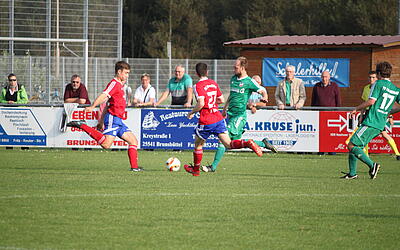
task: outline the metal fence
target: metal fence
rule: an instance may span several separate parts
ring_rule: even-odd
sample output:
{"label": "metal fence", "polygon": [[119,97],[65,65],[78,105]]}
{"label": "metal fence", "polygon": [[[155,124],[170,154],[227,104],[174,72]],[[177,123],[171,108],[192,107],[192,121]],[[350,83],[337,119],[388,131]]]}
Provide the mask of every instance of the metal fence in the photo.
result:
{"label": "metal fence", "polygon": [[[8,65],[9,60],[14,60],[14,72],[18,78],[18,82],[24,85],[32,103],[53,104],[62,103],[64,89],[66,84],[70,82],[70,77],[74,74],[80,74],[84,80],[84,59],[75,57],[61,57],[59,61],[59,74],[49,73],[54,71],[54,64],[49,65],[53,69],[49,70],[47,65],[48,59],[45,57],[23,56],[15,56],[12,58],[9,56],[0,56],[0,69],[1,83],[7,84],[7,75],[10,73]],[[176,65],[181,64],[185,67],[187,73],[193,78],[194,82],[198,79],[195,73],[195,65],[199,62],[207,63],[209,67],[209,77],[215,80],[219,85],[224,94],[228,94],[229,88],[229,82],[233,72],[233,68],[234,60],[227,60],[173,59],[171,63],[171,72],[168,58],[167,59],[124,58],[130,64],[132,69],[128,83],[134,92],[140,84],[140,78],[143,73],[149,73],[151,76],[151,83],[156,89],[158,97],[164,91]],[[88,59],[88,82],[85,84],[88,90],[90,99],[92,102],[114,76],[114,66],[118,58],[100,58],[96,57]],[[50,62],[55,62],[53,56]]]}
{"label": "metal fence", "polygon": [[[54,0],[0,0],[0,37],[39,38],[50,38],[89,39],[89,56],[94,57],[122,57],[122,14],[123,0],[70,0],[66,1]],[[0,52],[6,51],[10,55],[24,55],[29,54],[33,56],[46,56],[46,53],[58,53],[62,56],[81,56],[85,47],[81,44],[64,42],[59,43],[29,42],[0,41]]]}

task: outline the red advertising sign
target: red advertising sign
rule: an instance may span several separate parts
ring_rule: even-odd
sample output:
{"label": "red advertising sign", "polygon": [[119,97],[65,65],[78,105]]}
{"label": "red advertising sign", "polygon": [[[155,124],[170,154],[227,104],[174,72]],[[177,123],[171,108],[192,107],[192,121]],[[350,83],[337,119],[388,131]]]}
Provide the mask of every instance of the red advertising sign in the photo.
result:
{"label": "red advertising sign", "polygon": [[[350,112],[338,111],[320,111],[320,119],[319,152],[348,152],[347,148],[346,141],[356,127],[357,123],[358,115],[355,119],[351,119]],[[369,153],[388,153],[392,154],[393,152],[386,140],[381,134],[369,143]],[[386,127],[386,131],[395,141],[398,146],[400,146],[400,113],[394,115],[394,125]]]}

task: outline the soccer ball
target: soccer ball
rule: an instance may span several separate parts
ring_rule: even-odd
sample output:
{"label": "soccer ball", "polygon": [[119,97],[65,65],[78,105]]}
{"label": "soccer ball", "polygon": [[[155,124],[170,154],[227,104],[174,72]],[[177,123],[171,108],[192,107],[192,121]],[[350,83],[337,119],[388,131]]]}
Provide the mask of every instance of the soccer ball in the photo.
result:
{"label": "soccer ball", "polygon": [[181,163],[179,159],[175,157],[170,157],[166,162],[166,168],[170,171],[179,171],[180,169]]}

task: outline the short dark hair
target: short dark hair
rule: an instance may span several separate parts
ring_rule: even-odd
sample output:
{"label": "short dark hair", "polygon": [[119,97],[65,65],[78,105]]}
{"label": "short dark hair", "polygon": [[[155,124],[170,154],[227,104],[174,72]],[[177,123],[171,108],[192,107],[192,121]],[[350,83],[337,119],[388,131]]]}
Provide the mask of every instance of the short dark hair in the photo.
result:
{"label": "short dark hair", "polygon": [[368,75],[376,74],[375,75],[377,74],[376,71],[371,71],[373,70],[369,71]]}
{"label": "short dark hair", "polygon": [[384,78],[389,78],[391,75],[392,70],[392,66],[388,62],[384,61],[385,62],[381,62],[376,65],[376,69],[377,75],[379,75]]}
{"label": "short dark hair", "polygon": [[123,61],[118,61],[115,65],[115,74],[117,74],[119,70],[124,70],[122,69],[130,70],[130,66],[127,62]]}
{"label": "short dark hair", "polygon": [[240,61],[240,66],[244,67],[247,71],[248,65],[248,61],[246,57],[242,56],[241,56],[236,59]]}
{"label": "short dark hair", "polygon": [[11,73],[8,75],[8,79],[9,81],[10,77],[15,76],[15,77],[17,76],[13,73]]}
{"label": "short dark hair", "polygon": [[201,63],[197,63],[195,69],[196,67],[196,73],[201,77],[206,76],[207,74],[207,68],[208,68],[207,64],[200,62]]}

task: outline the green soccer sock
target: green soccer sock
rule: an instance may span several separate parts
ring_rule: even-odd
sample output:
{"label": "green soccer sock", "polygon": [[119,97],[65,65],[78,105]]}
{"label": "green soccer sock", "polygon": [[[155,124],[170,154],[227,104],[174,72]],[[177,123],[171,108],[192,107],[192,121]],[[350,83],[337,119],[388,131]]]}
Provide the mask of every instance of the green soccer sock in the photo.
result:
{"label": "green soccer sock", "polygon": [[360,160],[371,168],[373,167],[374,162],[364,153],[363,149],[356,146],[354,146],[350,152],[352,153]]}
{"label": "green soccer sock", "polygon": [[217,150],[214,157],[214,160],[212,164],[212,169],[215,170],[222,159],[224,154],[226,150],[225,146],[221,143],[219,143],[218,146]]}
{"label": "green soccer sock", "polygon": [[349,166],[349,175],[353,176],[357,174],[357,160],[358,160],[356,156],[353,153],[349,152],[348,162]]}

